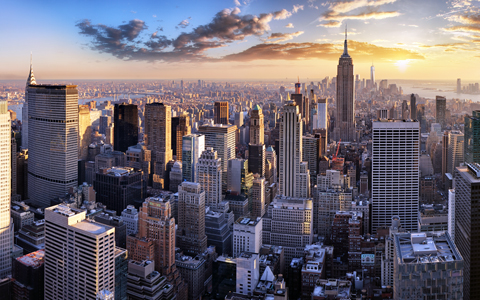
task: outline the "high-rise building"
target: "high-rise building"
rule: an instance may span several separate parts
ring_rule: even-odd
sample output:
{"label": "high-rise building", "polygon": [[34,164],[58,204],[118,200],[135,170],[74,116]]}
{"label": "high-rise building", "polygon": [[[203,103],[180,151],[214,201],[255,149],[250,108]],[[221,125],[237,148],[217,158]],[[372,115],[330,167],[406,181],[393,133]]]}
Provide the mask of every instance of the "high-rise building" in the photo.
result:
{"label": "high-rise building", "polygon": [[79,113],[79,139],[78,158],[80,159],[87,160],[88,154],[88,148],[91,143],[92,131],[92,124],[90,116],[90,109],[88,105],[78,105]]}
{"label": "high-rise building", "polygon": [[78,169],[78,91],[76,85],[31,85],[27,88],[28,92],[29,143],[28,176],[28,186],[30,199],[34,204],[45,207],[50,205],[51,200],[66,193],[70,187],[77,187]]}
{"label": "high-rise building", "polygon": [[448,192],[448,232],[453,241],[455,241],[455,193],[455,189],[449,189]]}
{"label": "high-rise building", "polygon": [[442,145],[441,143],[442,149],[442,172],[441,174],[442,178],[442,182],[445,186],[446,180],[446,173],[448,173],[448,169],[449,163],[448,165],[449,145],[449,133],[448,131],[444,131],[442,138]]}
{"label": "high-rise building", "polygon": [[410,99],[410,119],[413,120],[417,120],[417,112],[416,101],[416,97],[412,92]]}
{"label": "high-rise building", "polygon": [[291,259],[303,256],[305,246],[312,243],[313,238],[312,217],[312,200],[303,198],[293,198],[277,195],[269,206],[267,213],[263,219],[263,228],[262,243],[272,245],[282,246],[285,252],[284,256],[285,260],[284,265],[290,265]]}
{"label": "high-rise building", "polygon": [[250,122],[250,143],[253,144],[264,144],[264,116],[261,108],[258,104],[252,109],[251,113]]}
{"label": "high-rise building", "polygon": [[325,99],[318,99],[317,102],[316,108],[317,112],[316,117],[313,118],[313,129],[321,129],[328,130],[328,111],[327,113],[328,106],[327,99],[323,98]]}
{"label": "high-rise building", "polygon": [[[140,209],[139,218],[139,231],[137,235],[138,238],[144,238],[153,240],[156,249],[153,258],[155,261],[155,269],[163,275],[168,277],[175,270],[175,221],[171,214],[171,207],[170,202],[165,199],[152,197],[148,197],[145,201]],[[143,259],[152,259],[152,257],[146,257]]]}
{"label": "high-rise building", "polygon": [[[228,166],[228,161],[235,158],[235,149],[236,145],[235,140],[236,125],[231,125],[215,124],[216,125],[207,124],[199,127],[198,133],[205,135],[205,148],[210,147],[217,152],[218,156],[221,160],[222,171],[225,175],[227,172]],[[222,179],[222,191],[226,191],[227,181],[227,177],[225,176]]]}
{"label": "high-rise building", "polygon": [[283,111],[282,120],[280,123],[280,132],[279,171],[279,180],[280,194],[289,197],[300,197],[301,189],[307,187],[301,187],[299,184],[300,165],[302,161],[302,142],[303,134],[301,116],[298,111],[298,106],[290,102],[285,105]]}
{"label": "high-rise building", "polygon": [[462,91],[461,78],[458,78],[457,81],[457,86],[456,91],[457,93],[461,93]]}
{"label": "high-rise building", "polygon": [[464,159],[465,163],[480,163],[480,110],[475,110],[477,111],[473,111],[471,116],[467,115],[465,116],[464,129]]}
{"label": "high-rise building", "polygon": [[238,158],[236,159],[232,159],[228,161],[227,190],[231,192],[242,194],[249,196],[250,192],[253,182],[253,173],[249,172],[248,164],[248,160]]}
{"label": "high-rise building", "polygon": [[171,142],[172,154],[176,156],[176,161],[182,161],[182,152],[183,148],[182,145],[183,141],[183,137],[191,134],[190,118],[188,114],[183,114],[176,117],[172,117],[171,122]]}
{"label": "high-rise building", "polygon": [[438,123],[440,124],[442,129],[445,128],[446,122],[446,98],[442,96],[436,96],[436,113],[435,117],[436,123]]}
{"label": "high-rise building", "polygon": [[355,128],[355,103],[354,80],[354,67],[352,61],[352,59],[348,53],[347,42],[347,36],[345,32],[344,51],[339,60],[339,63],[337,69],[337,74],[336,105],[335,123],[334,132],[334,140],[339,141],[340,139],[344,142],[354,142],[356,133]]}
{"label": "high-rise building", "polygon": [[252,294],[256,287],[260,278],[259,273],[259,253],[243,252],[236,260],[237,269],[236,272],[236,292],[240,294],[247,295]]}
{"label": "high-rise building", "polygon": [[321,135],[316,135],[314,136],[309,134],[302,137],[302,161],[308,162],[308,166],[310,175],[315,180],[317,175],[318,164],[320,160],[321,154]]}
{"label": "high-rise building", "polygon": [[[394,236],[395,249],[394,270],[394,287],[395,299],[449,299],[456,300],[465,299],[463,290],[464,280],[464,269],[465,263],[455,245],[448,234],[429,234],[422,232],[420,233],[401,233]],[[475,299],[477,294],[473,294]]]}
{"label": "high-rise building", "polygon": [[460,166],[464,162],[463,157],[464,159],[464,135],[461,131],[453,130],[448,133],[448,145],[447,168],[447,172],[453,175],[456,167]]}
{"label": "high-rise building", "polygon": [[128,276],[127,291],[128,299],[143,299],[162,300],[175,298],[175,289],[165,278],[161,273],[155,270],[155,261],[147,260],[140,261],[130,260],[128,263]]}
{"label": "high-rise building", "polygon": [[266,150],[266,159],[269,163],[270,162],[271,167],[269,176],[268,177],[266,173],[266,178],[269,182],[270,184],[278,182],[277,181],[277,156],[273,147],[269,146]]}
{"label": "high-rise building", "polygon": [[183,136],[182,147],[182,177],[184,181],[193,182],[197,182],[197,170],[196,166],[201,155],[205,149],[205,136],[196,134],[191,134]]}
{"label": "high-rise building", "polygon": [[44,259],[45,253],[44,249],[39,250],[17,258],[13,260],[13,278],[15,279],[13,282],[13,299],[39,300],[44,298]]}
{"label": "high-rise building", "polygon": [[171,145],[171,107],[162,103],[153,103],[145,105],[145,143],[148,149],[152,151],[152,155],[153,187],[156,188],[169,189],[163,185],[165,185],[166,175],[166,165],[173,157]]}
{"label": "high-rise building", "polygon": [[259,175],[255,174],[254,177],[251,192],[251,196],[252,207],[251,216],[254,217],[263,217],[265,213],[265,178],[263,177],[259,177]]}
{"label": "high-rise building", "polygon": [[96,173],[93,185],[96,192],[96,201],[106,205],[108,209],[115,210],[119,216],[128,205],[139,205],[145,197],[146,193],[146,186],[143,180],[143,175],[142,171],[126,167],[122,168],[118,167],[112,167],[114,168],[102,169]]}
{"label": "high-rise building", "polygon": [[244,123],[244,115],[243,111],[240,111],[235,113],[234,125],[238,126],[236,127],[238,128],[242,127]]}
{"label": "high-rise building", "polygon": [[221,166],[221,159],[217,157],[217,152],[210,148],[208,148],[204,151],[203,151],[198,161],[196,169],[197,175],[197,181],[201,186],[202,190],[205,191],[205,200],[206,206],[216,207],[217,204],[221,202],[222,196],[222,190],[221,186],[223,173]]}
{"label": "high-rise building", "polygon": [[239,257],[241,253],[245,252],[260,253],[260,249],[262,244],[262,233],[263,227],[262,218],[255,218],[241,217],[236,220],[233,226],[233,257]]}
{"label": "high-rise building", "polygon": [[117,151],[126,152],[129,146],[135,146],[138,142],[138,129],[139,125],[138,110],[137,106],[132,104],[123,104],[115,104],[114,113],[114,149]]}
{"label": "high-rise building", "polygon": [[248,163],[249,167],[249,171],[255,174],[259,174],[261,176],[265,176],[265,156],[264,133],[264,116],[262,110],[258,104],[251,110],[250,127],[250,137]]}
{"label": "high-rise building", "polygon": [[480,287],[477,283],[480,279],[480,258],[475,254],[477,249],[476,241],[480,239],[480,221],[475,212],[480,209],[480,195],[476,192],[480,187],[480,165],[477,163],[467,163],[467,166],[460,167],[456,167],[455,178],[455,243],[464,260],[464,284],[463,289],[464,295],[464,299],[475,299],[480,292]]}
{"label": "high-rise building", "polygon": [[45,298],[50,300],[75,298],[90,299],[95,299],[96,294],[100,291],[105,290],[113,293],[115,289],[115,229],[110,226],[86,220],[86,211],[74,209],[63,205],[57,205],[45,209],[45,218],[46,222],[45,233]]}
{"label": "high-rise building", "polygon": [[229,103],[224,101],[214,102],[214,118],[215,124],[218,124],[229,125]]}
{"label": "high-rise building", "polygon": [[27,149],[28,147],[28,121],[29,117],[28,106],[28,87],[31,85],[37,85],[33,71],[32,56],[30,58],[30,70],[28,78],[27,78],[25,94],[25,100],[24,104],[22,108],[22,148]]}
{"label": "high-rise building", "polygon": [[178,192],[178,187],[182,182],[183,181],[182,174],[182,163],[178,161],[176,161],[173,165],[171,171],[170,169],[169,178],[169,190],[174,193]]}
{"label": "high-rise building", "polygon": [[183,182],[178,187],[178,213],[177,242],[176,246],[188,253],[197,254],[203,253],[207,247],[207,237],[205,234],[205,192],[199,183]]}
{"label": "high-rise building", "polygon": [[135,234],[135,236],[138,232],[138,221],[139,223],[138,216],[138,210],[133,205],[129,205],[121,212],[121,217],[123,221],[126,226],[126,235]]}
{"label": "high-rise building", "polygon": [[373,62],[371,67],[370,74],[370,81],[372,85],[372,89],[375,89],[375,68],[373,64]]}
{"label": "high-rise building", "polygon": [[11,191],[11,131],[10,114],[8,111],[8,106],[7,101],[0,101],[0,167],[2,170],[2,175],[0,178],[0,256],[0,278],[4,278],[9,275],[11,275],[12,265],[11,256],[13,245],[13,234],[14,228],[10,213],[11,205],[10,199]]}
{"label": "high-rise building", "polygon": [[372,231],[376,232],[377,228],[389,226],[392,216],[397,215],[402,221],[402,226],[407,230],[413,232],[417,230],[417,221],[419,201],[419,180],[420,130],[419,123],[414,121],[391,121],[385,122],[383,121],[373,122],[372,192]]}

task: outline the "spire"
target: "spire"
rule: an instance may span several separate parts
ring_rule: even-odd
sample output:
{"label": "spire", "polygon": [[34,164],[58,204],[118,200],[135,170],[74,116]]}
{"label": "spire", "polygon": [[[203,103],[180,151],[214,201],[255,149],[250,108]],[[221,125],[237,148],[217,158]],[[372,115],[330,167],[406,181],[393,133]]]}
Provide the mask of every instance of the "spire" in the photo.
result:
{"label": "spire", "polygon": [[36,82],[33,71],[33,57],[31,52],[30,61],[30,68],[29,77],[28,75],[26,86],[28,87],[30,85],[36,85]]}
{"label": "spire", "polygon": [[346,24],[345,31],[345,36],[344,47],[344,51],[342,57],[349,57],[347,43],[347,26]]}

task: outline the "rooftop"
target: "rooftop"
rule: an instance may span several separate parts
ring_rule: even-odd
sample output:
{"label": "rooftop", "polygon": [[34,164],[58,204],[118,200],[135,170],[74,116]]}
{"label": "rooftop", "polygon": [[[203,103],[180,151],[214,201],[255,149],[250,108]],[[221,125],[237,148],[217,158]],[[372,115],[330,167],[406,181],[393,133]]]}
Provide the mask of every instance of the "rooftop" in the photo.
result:
{"label": "rooftop", "polygon": [[84,212],[84,210],[77,209],[73,208],[71,208],[62,204],[59,205],[53,208],[53,212],[57,213],[64,216],[69,217],[75,216],[77,214]]}
{"label": "rooftop", "polygon": [[111,227],[103,224],[91,221],[84,220],[82,221],[77,223],[71,226],[78,229],[94,234],[101,234],[105,232],[110,229],[111,229]]}
{"label": "rooftop", "polygon": [[245,217],[241,217],[234,223],[242,225],[256,226],[261,219],[262,218],[255,218],[257,219]]}
{"label": "rooftop", "polygon": [[27,266],[38,267],[40,267],[44,262],[45,251],[42,249],[17,258],[16,259],[23,264]]}

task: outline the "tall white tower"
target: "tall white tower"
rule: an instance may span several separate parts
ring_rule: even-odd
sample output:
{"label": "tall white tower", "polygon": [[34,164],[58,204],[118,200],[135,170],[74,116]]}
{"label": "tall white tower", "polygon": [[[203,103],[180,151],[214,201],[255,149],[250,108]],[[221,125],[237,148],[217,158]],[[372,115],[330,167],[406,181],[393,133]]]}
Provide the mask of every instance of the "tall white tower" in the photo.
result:
{"label": "tall white tower", "polygon": [[221,160],[218,156],[216,151],[209,147],[208,147],[201,155],[198,161],[196,169],[197,177],[197,181],[201,186],[203,191],[205,191],[205,205],[211,207],[216,208],[217,204],[221,202],[222,196],[222,171]]}
{"label": "tall white tower", "polygon": [[370,78],[372,86],[372,89],[375,89],[375,68],[373,64],[372,62]]}
{"label": "tall white tower", "polygon": [[282,120],[280,123],[280,140],[279,163],[279,180],[280,194],[289,197],[297,197],[300,192],[297,180],[298,174],[300,174],[300,164],[302,160],[302,138],[303,134],[302,125],[302,118],[297,105],[293,102],[288,102],[283,109]]}
{"label": "tall white tower", "polygon": [[11,253],[13,245],[13,222],[10,215],[11,173],[11,132],[10,115],[8,111],[8,106],[7,101],[0,101],[0,166],[1,170],[0,183],[0,279],[5,277],[11,274],[12,265],[11,260]]}
{"label": "tall white tower", "polygon": [[418,227],[417,223],[419,200],[419,175],[420,129],[419,122],[411,121],[379,121],[373,123],[373,128],[372,191],[372,231],[375,233],[378,227],[387,227],[391,224],[392,216],[399,216],[402,221],[402,227],[407,231],[416,232]]}

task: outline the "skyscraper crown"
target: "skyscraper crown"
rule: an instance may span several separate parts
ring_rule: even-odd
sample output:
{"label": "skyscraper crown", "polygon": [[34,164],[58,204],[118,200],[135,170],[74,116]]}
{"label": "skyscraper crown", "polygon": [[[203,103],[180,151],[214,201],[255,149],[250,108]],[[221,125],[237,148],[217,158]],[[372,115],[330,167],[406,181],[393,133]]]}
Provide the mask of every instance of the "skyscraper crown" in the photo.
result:
{"label": "skyscraper crown", "polygon": [[34,76],[33,69],[32,59],[32,55],[31,53],[30,64],[30,70],[26,85],[28,86],[31,85],[36,85],[36,81]]}

